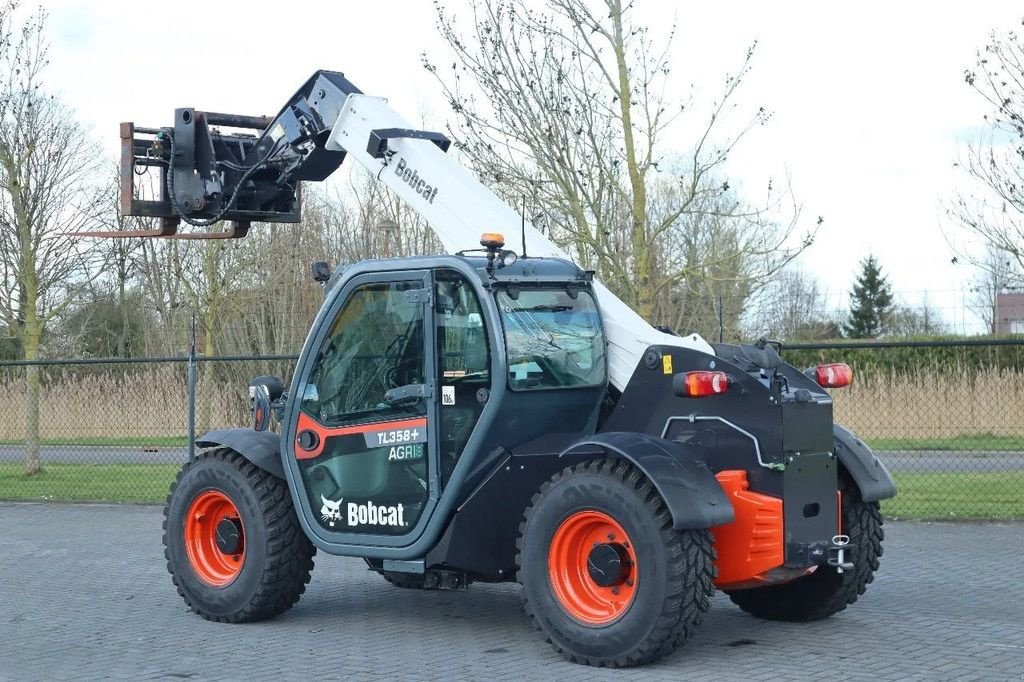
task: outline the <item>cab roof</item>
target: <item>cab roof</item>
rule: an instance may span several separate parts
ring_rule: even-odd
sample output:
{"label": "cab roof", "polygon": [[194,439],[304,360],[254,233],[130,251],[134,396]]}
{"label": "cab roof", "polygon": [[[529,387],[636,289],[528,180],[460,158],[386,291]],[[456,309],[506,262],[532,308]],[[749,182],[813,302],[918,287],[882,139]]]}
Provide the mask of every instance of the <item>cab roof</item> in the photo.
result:
{"label": "cab roof", "polygon": [[483,283],[508,284],[516,283],[527,285],[549,283],[574,283],[589,284],[594,273],[582,269],[570,261],[564,259],[535,257],[519,258],[511,265],[501,266],[496,258],[491,274],[487,273],[487,257],[475,253],[465,255],[441,255],[404,257],[381,259],[370,259],[351,264],[341,262],[335,269],[328,288],[332,288],[347,272],[353,269],[359,272],[386,271],[402,270],[411,268],[422,269],[431,269],[449,267],[457,263],[468,266],[475,271]]}

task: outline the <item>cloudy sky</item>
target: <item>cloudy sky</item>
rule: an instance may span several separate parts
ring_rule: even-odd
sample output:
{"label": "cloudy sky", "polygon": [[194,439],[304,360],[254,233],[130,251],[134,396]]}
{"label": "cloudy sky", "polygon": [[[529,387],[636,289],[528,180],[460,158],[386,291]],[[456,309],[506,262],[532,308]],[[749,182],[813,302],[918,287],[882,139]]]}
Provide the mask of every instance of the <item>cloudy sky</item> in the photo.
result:
{"label": "cloudy sky", "polygon": [[[774,115],[769,123],[752,131],[729,161],[728,173],[748,194],[759,195],[769,183],[788,176],[808,227],[819,214],[826,219],[815,244],[802,257],[801,266],[816,275],[830,292],[828,307],[842,308],[859,260],[870,252],[878,256],[905,304],[919,304],[924,296],[957,331],[979,331],[977,320],[961,306],[971,268],[950,263],[952,253],[943,234],[944,203],[965,180],[952,166],[959,150],[980,131],[984,104],[963,82],[963,75],[991,31],[1020,27],[1024,9],[1011,2],[785,2],[668,3],[662,0],[638,0],[639,9],[657,26],[675,19],[679,29],[673,52],[673,85],[682,97],[693,97],[695,116],[708,107],[724,76],[738,66],[748,45],[758,40],[754,69],[740,95],[737,117],[764,105]],[[376,0],[372,2],[164,2],[117,0],[43,0],[50,14],[52,49],[48,82],[73,106],[114,159],[119,121],[131,119],[142,125],[166,125],[178,106],[239,113],[270,114],[318,67],[342,71],[366,93],[385,96],[414,121],[426,112],[440,129],[446,111],[433,81],[419,65],[422,51],[442,62],[448,57],[434,27],[433,3],[427,0]],[[687,146],[685,120],[672,140],[683,152]],[[463,0],[442,0],[451,10],[465,15]]]}

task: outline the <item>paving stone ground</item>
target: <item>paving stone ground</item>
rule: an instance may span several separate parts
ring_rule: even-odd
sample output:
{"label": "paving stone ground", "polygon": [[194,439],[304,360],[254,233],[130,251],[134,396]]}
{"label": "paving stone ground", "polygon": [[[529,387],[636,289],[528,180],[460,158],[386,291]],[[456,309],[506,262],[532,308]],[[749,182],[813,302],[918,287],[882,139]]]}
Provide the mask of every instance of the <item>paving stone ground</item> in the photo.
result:
{"label": "paving stone ground", "polygon": [[719,594],[695,639],[676,654],[651,667],[613,671],[592,669],[564,662],[530,627],[520,609],[517,586],[474,585],[467,593],[421,592],[392,588],[357,560],[318,555],[310,589],[295,608],[273,621],[243,625],[212,624],[187,611],[165,571],[160,540],[161,510],[153,507],[0,503],[0,680],[91,679],[171,680],[180,679],[433,680],[571,680],[876,679],[1024,680],[1024,581],[1020,577],[1024,548],[1024,524],[965,524],[887,523],[885,554],[877,579],[857,604],[826,622],[797,625],[770,623],[745,615]]}

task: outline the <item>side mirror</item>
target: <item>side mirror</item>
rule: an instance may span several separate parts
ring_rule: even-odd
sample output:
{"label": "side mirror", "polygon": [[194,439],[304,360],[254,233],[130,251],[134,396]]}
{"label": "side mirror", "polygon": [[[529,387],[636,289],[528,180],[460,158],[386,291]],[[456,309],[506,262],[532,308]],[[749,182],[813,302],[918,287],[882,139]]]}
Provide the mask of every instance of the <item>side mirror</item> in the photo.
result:
{"label": "side mirror", "polygon": [[330,279],[332,274],[332,270],[329,264],[323,261],[314,261],[311,266],[313,280],[325,285]]}
{"label": "side mirror", "polygon": [[274,403],[280,399],[284,392],[284,388],[282,380],[274,376],[266,375],[253,379],[249,384],[250,408],[253,415],[253,430],[258,431],[265,431],[269,427],[271,414],[275,406]]}
{"label": "side mirror", "polygon": [[263,375],[252,379],[249,383],[249,389],[261,386],[265,388],[271,402],[279,399],[284,392],[284,385],[281,379],[272,375]]}

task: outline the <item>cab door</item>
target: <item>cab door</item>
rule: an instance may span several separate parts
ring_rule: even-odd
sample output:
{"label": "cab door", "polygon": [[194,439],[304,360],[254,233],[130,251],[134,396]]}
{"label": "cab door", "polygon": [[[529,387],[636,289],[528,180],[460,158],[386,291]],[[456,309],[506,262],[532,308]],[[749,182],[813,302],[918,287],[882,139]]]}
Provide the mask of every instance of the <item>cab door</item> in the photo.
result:
{"label": "cab door", "polygon": [[360,275],[347,284],[309,342],[296,385],[299,411],[284,442],[294,457],[314,531],[334,542],[393,545],[423,526],[437,493],[435,374],[433,326],[432,279],[429,271]]}

